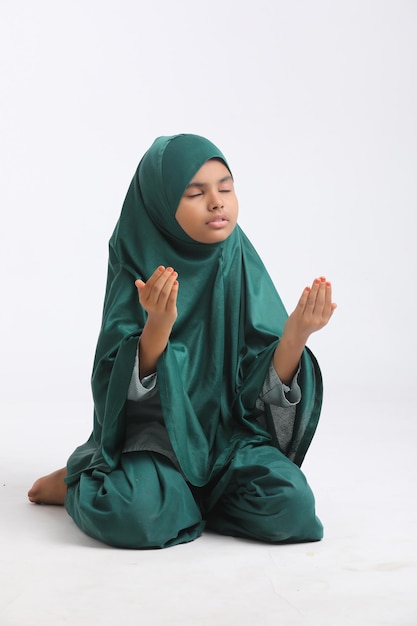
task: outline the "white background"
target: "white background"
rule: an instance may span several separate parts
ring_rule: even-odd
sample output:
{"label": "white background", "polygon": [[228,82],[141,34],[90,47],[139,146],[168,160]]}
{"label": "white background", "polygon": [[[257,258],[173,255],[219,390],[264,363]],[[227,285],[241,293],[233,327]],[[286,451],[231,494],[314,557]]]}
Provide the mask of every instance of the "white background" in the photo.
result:
{"label": "white background", "polygon": [[232,166],[240,201],[240,223],[262,256],[288,309],[293,309],[302,288],[323,273],[334,283],[334,299],[340,305],[330,325],[310,342],[323,368],[327,387],[339,383],[376,388],[372,392],[411,394],[415,385],[414,359],[416,306],[415,287],[416,262],[415,217],[417,206],[417,1],[281,1],[213,0],[201,4],[190,0],[33,2],[0,0],[1,90],[0,190],[2,299],[1,314],[1,395],[43,398],[68,394],[88,396],[91,365],[100,321],[107,261],[107,244],[138,161],[156,136],[186,131],[205,135],[220,146]]}
{"label": "white background", "polygon": [[[417,302],[416,294],[417,124],[417,0],[213,0],[202,2],[195,0],[0,0],[0,257],[1,279],[0,335],[0,499],[2,574],[0,584],[0,622],[6,626],[134,624],[196,626],[276,626],[416,625],[415,585],[417,566],[415,486],[416,396],[415,370]],[[289,311],[294,307],[303,287],[323,273],[332,281],[338,308],[328,327],[310,339],[322,368],[326,391],[321,423],[303,468],[316,495],[318,512],[325,525],[325,540],[321,544],[273,547],[206,534],[195,543],[160,552],[115,551],[91,540],[78,530],[62,507],[37,507],[26,502],[26,491],[36,477],[63,465],[75,446],[85,441],[92,427],[92,404],[89,380],[102,309],[107,266],[107,244],[138,161],[157,135],[191,132],[207,136],[223,150],[232,167],[240,201],[240,223],[261,254]]]}

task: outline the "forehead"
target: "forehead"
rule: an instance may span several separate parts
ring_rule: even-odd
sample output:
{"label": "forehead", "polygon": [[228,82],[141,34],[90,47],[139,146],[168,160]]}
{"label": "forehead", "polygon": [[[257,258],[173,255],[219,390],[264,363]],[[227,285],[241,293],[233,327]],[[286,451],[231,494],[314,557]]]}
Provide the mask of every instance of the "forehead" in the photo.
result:
{"label": "forehead", "polygon": [[196,173],[191,180],[189,184],[202,184],[209,183],[218,182],[225,179],[232,179],[230,171],[222,161],[218,159],[210,159],[202,165],[202,166]]}

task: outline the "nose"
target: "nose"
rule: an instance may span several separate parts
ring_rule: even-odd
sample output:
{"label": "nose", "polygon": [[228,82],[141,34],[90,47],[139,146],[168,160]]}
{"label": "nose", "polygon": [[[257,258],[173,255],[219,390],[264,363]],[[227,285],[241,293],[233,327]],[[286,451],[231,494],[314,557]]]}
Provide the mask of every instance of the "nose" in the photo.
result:
{"label": "nose", "polygon": [[213,211],[224,208],[223,200],[219,192],[217,191],[213,191],[209,199],[209,210]]}

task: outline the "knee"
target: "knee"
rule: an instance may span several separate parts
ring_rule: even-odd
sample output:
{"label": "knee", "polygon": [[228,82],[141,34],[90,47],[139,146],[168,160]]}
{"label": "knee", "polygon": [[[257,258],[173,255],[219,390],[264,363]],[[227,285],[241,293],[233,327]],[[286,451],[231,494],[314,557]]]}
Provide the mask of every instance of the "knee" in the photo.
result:
{"label": "knee", "polygon": [[82,476],[80,482],[68,490],[66,505],[67,510],[78,526],[88,535],[111,546],[122,548],[140,549],[161,548],[192,540],[201,534],[203,527],[200,513],[194,501],[190,502],[185,498],[169,498],[153,485],[133,485],[131,481],[115,481],[111,475],[102,477],[92,476]]}
{"label": "knee", "polygon": [[309,541],[319,541],[323,536],[323,527],[316,515],[315,508],[315,499],[311,489],[301,474],[301,478],[291,482],[284,487],[280,486],[275,495],[268,495],[263,501],[260,508],[265,514],[258,516],[257,522],[259,536],[265,541],[273,543],[285,543]]}
{"label": "knee", "polygon": [[69,487],[65,504],[68,512],[80,529],[91,537],[111,546],[125,548],[135,548],[145,547],[146,537],[141,537],[140,526],[140,518],[137,514],[137,508],[132,500],[121,496],[116,490],[109,493],[102,481],[97,481],[93,476],[82,475],[80,481],[76,485]]}

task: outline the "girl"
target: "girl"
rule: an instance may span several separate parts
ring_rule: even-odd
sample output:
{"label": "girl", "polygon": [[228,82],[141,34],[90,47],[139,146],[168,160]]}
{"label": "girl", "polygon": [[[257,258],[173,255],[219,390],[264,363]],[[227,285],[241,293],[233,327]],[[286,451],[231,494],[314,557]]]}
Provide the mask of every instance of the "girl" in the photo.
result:
{"label": "girl", "polygon": [[238,207],[231,170],[219,149],[206,139],[195,134],[158,138],[141,160],[127,194],[120,217],[109,243],[108,275],[102,323],[93,368],[94,425],[91,437],[70,456],[66,467],[38,480],[29,492],[30,502],[64,505],[78,526],[86,533],[110,545],[127,548],[153,548],[170,546],[197,538],[206,527],[220,533],[276,543],[314,541],[322,538],[322,526],[315,513],[314,497],[299,467],[315,433],[321,407],[322,383],[317,361],[305,346],[310,334],[326,325],[334,310],[330,284],[323,276],[304,289],[296,309],[289,317],[261,260],[237,223]]}

